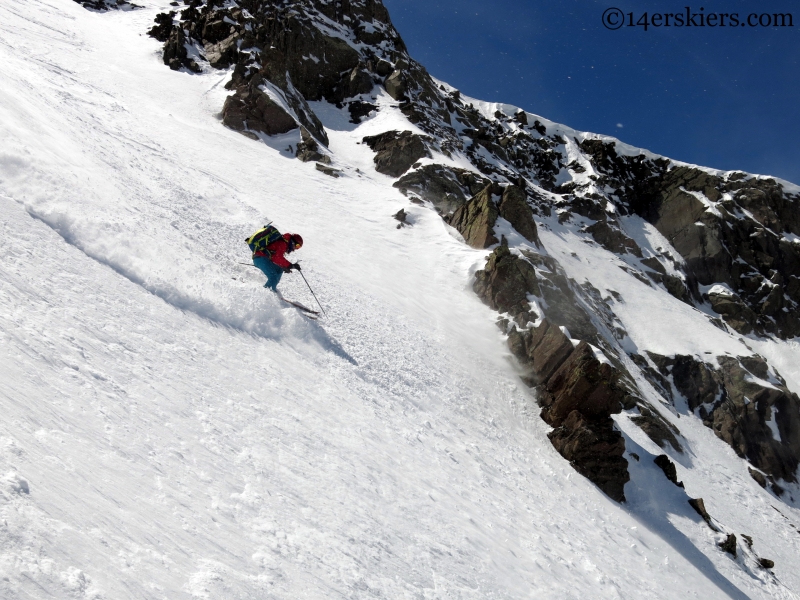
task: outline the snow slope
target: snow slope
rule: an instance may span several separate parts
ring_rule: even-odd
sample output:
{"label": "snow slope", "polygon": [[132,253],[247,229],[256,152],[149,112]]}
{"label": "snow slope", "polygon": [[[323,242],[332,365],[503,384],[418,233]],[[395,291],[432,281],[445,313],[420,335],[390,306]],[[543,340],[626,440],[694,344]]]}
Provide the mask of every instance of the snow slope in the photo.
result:
{"label": "snow slope", "polygon": [[[399,112],[388,107],[357,128],[332,108],[316,112],[327,126],[340,179],[329,178],[285,153],[293,135],[263,145],[226,129],[218,122],[227,74],[187,75],[163,67],[158,43],[143,35],[166,0],[135,12],[96,14],[64,0],[23,0],[0,4],[0,403],[0,596],[7,598],[795,598],[800,590],[800,513],[758,489],[734,453],[701,424],[689,428],[697,455],[679,459],[679,476],[727,530],[753,535],[755,551],[775,561],[774,575],[754,567],[754,554],[733,560],[714,547],[724,536],[711,532],[648,458],[662,451],[639,432],[620,423],[643,460],[632,463],[627,505],[618,506],[572,469],[551,447],[530,391],[519,382],[489,310],[470,291],[470,279],[486,255],[462,244],[433,212],[410,204],[372,167],[372,152],[357,143],[363,136],[406,124]],[[329,315],[319,323],[309,321],[264,291],[242,240],[267,219],[304,235],[303,270]],[[310,305],[314,302],[296,273],[282,282],[285,295]],[[404,206],[414,226],[398,230],[390,216]]]}

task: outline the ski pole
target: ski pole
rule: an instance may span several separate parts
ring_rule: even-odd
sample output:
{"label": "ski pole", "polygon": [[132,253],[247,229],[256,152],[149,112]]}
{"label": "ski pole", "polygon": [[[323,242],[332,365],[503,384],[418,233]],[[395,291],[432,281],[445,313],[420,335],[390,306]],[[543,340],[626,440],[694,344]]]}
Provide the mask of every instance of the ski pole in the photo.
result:
{"label": "ski pole", "polygon": [[321,309],[324,315],[327,316],[327,315],[324,309],[319,301],[316,296],[301,270],[298,270],[305,282]]}
{"label": "ski pole", "polygon": [[238,262],[238,264],[249,266],[256,268],[259,268],[255,265],[250,263]]}

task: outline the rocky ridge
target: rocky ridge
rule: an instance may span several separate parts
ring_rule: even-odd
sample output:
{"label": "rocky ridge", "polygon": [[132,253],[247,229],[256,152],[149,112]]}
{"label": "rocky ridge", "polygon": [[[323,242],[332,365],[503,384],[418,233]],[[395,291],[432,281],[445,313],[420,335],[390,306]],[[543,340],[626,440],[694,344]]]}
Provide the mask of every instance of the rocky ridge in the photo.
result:
{"label": "rocky ridge", "polygon": [[[629,476],[625,441],[614,420],[626,416],[668,453],[681,455],[685,443],[668,413],[696,415],[750,464],[755,481],[780,495],[781,482],[795,482],[800,458],[800,402],[775,369],[758,356],[668,356],[628,350],[625,331],[614,312],[616,299],[569,277],[539,238],[540,227],[567,227],[588,244],[594,244],[621,258],[631,276],[707,314],[709,321],[730,334],[788,339],[800,335],[800,214],[797,210],[798,195],[773,179],[738,172],[720,173],[689,166],[628,147],[614,140],[570,130],[510,107],[495,105],[493,110],[434,80],[421,65],[411,58],[380,1],[185,0],[182,10],[159,15],[149,34],[164,43],[164,64],[193,72],[234,67],[227,88],[232,92],[222,108],[223,124],[253,139],[299,130],[296,156],[331,172],[327,133],[308,102],[324,100],[348,112],[355,124],[375,113],[377,94],[388,94],[416,131],[389,131],[363,139],[375,153],[376,170],[398,180],[393,185],[413,201],[430,206],[473,247],[491,250],[484,268],[476,273],[474,291],[492,308],[518,362],[523,381],[537,389],[542,418],[554,427],[549,436],[556,450],[611,497],[621,502]],[[662,245],[645,244],[631,224],[647,223],[666,240]],[[661,396],[657,404],[645,399],[643,379]],[[472,169],[452,166],[456,156],[472,165]],[[509,245],[508,232],[519,241]]]}

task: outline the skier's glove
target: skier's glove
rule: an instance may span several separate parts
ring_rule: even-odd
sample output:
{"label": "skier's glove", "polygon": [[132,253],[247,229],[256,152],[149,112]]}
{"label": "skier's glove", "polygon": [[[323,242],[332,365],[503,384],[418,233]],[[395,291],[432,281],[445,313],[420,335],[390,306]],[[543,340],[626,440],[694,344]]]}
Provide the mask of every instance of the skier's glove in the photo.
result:
{"label": "skier's glove", "polygon": [[285,267],[282,269],[285,274],[287,274],[291,272],[292,270],[292,265]]}
{"label": "skier's glove", "polygon": [[292,268],[298,271],[301,271],[301,267],[299,263],[295,263],[291,265],[291,269]]}

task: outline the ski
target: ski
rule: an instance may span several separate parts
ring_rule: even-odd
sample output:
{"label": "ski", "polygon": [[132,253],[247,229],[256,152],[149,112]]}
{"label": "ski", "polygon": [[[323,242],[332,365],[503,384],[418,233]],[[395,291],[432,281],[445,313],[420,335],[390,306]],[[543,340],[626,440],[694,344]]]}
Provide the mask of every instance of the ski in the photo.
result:
{"label": "ski", "polygon": [[302,311],[311,315],[318,317],[320,313],[304,306],[304,305],[294,302],[280,296],[279,296],[281,300],[297,308]]}

